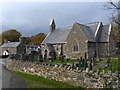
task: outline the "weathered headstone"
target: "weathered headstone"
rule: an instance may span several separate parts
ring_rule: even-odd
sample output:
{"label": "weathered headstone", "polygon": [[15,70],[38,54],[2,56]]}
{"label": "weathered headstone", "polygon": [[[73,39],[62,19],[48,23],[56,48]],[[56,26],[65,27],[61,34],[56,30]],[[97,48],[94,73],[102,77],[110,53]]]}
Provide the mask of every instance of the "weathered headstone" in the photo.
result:
{"label": "weathered headstone", "polygon": [[61,62],[64,62],[64,57],[65,56],[61,55]]}
{"label": "weathered headstone", "polygon": [[44,56],[44,60],[46,63],[47,59],[47,50],[45,50]]}
{"label": "weathered headstone", "polygon": [[100,73],[100,67],[97,72],[98,76]]}
{"label": "weathered headstone", "polygon": [[87,74],[89,72],[89,68],[87,66],[86,71]]}
{"label": "weathered headstone", "polygon": [[79,67],[79,63],[76,63],[76,67]]}
{"label": "weathered headstone", "polygon": [[62,68],[63,65],[61,63],[58,68]]}
{"label": "weathered headstone", "polygon": [[104,76],[105,74],[105,70],[103,68],[102,72]]}
{"label": "weathered headstone", "polygon": [[67,58],[67,63],[69,60],[69,58]]}
{"label": "weathered headstone", "polygon": [[67,69],[68,70],[72,69],[71,68],[70,64]]}
{"label": "weathered headstone", "polygon": [[43,61],[43,57],[41,53],[40,58],[40,63],[41,65]]}
{"label": "weathered headstone", "polygon": [[79,67],[76,67],[76,71],[80,70],[79,69]]}
{"label": "weathered headstone", "polygon": [[90,70],[92,70],[92,63],[91,61],[89,66]]}
{"label": "weathered headstone", "polygon": [[68,69],[67,68],[67,66],[64,66],[64,70]]}
{"label": "weathered headstone", "polygon": [[86,71],[86,68],[88,68],[88,64],[89,63],[85,62],[85,67],[84,65]]}
{"label": "weathered headstone", "polygon": [[74,67],[74,63],[72,63],[72,69],[74,69],[75,65]]}
{"label": "weathered headstone", "polygon": [[51,60],[53,63],[54,59],[54,53],[52,51],[51,56]]}
{"label": "weathered headstone", "polygon": [[59,65],[55,64],[55,68],[59,67],[57,66]]}

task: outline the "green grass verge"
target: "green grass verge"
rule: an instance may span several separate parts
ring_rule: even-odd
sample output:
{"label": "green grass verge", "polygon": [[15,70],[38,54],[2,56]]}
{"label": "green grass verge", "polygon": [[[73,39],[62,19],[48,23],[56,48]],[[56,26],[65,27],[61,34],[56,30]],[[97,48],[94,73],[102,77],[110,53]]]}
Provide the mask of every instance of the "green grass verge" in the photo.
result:
{"label": "green grass verge", "polygon": [[33,75],[28,74],[19,72],[14,72],[16,75],[24,79],[24,81],[25,79],[29,88],[80,88],[81,90],[81,87],[73,86],[69,84],[62,82],[48,79],[44,78],[39,76]]}

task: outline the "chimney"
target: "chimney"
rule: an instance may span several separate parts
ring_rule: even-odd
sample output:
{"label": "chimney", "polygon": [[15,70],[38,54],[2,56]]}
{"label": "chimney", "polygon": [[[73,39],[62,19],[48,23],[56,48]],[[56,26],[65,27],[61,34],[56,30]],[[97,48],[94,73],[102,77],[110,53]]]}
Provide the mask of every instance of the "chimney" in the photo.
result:
{"label": "chimney", "polygon": [[50,28],[50,32],[53,32],[55,29],[55,23],[54,19],[51,19],[49,26]]}

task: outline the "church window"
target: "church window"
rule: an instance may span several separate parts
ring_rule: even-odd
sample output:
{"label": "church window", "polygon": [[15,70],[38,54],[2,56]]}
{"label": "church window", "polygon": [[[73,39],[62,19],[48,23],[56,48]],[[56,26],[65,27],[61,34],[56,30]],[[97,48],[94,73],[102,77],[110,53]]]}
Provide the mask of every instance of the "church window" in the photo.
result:
{"label": "church window", "polygon": [[78,52],[79,50],[79,45],[76,40],[75,40],[73,44],[73,50],[74,52]]}
{"label": "church window", "polygon": [[72,47],[74,48],[74,52],[77,52],[78,50],[78,45],[76,44]]}

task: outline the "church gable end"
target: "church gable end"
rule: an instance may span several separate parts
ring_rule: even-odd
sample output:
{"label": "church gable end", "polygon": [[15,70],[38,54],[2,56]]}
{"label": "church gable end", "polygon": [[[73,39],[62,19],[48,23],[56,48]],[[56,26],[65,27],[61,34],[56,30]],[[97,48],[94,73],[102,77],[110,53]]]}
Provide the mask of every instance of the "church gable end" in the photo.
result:
{"label": "church gable end", "polygon": [[87,41],[88,41],[86,37],[79,27],[78,27],[77,23],[74,23],[74,24],[71,30],[70,31],[70,32],[66,40],[66,43],[64,47],[65,49],[65,53],[67,57],[72,58],[77,58],[77,59],[81,57],[79,56],[83,57],[85,52],[86,50],[87,52]]}

